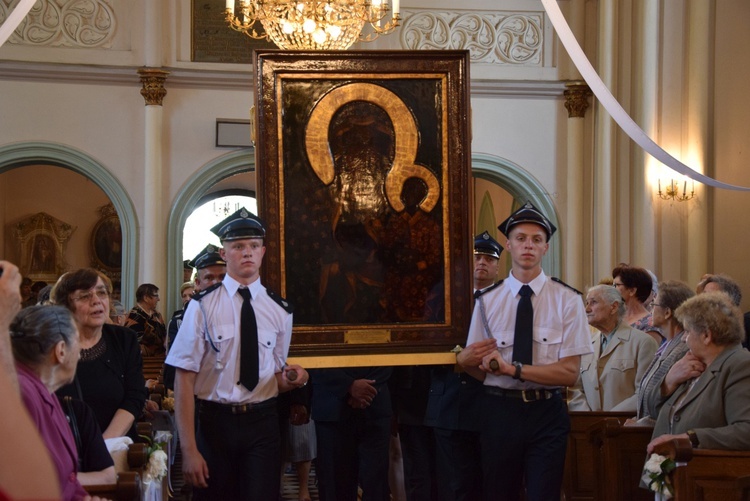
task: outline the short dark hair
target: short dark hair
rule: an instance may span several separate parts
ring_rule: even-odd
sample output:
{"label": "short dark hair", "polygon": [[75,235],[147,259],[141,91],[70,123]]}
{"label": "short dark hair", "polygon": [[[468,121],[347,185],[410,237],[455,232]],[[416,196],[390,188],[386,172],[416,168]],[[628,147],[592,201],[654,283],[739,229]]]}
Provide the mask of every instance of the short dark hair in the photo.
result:
{"label": "short dark hair", "polygon": [[652,280],[650,275],[646,269],[629,265],[625,263],[621,263],[615,268],[612,273],[613,278],[620,278],[625,287],[630,288],[636,288],[636,298],[643,303],[648,299],[652,291]]}
{"label": "short dark hair", "polygon": [[136,291],[136,301],[139,302],[143,300],[147,296],[153,296],[157,295],[159,290],[158,287],[153,284],[147,283],[139,285]]}
{"label": "short dark hair", "polygon": [[74,320],[70,311],[62,306],[48,305],[35,305],[21,310],[15,317],[10,326],[10,334],[14,358],[25,365],[30,366],[37,366],[43,362],[47,355],[58,342],[62,340],[69,346],[77,330]]}
{"label": "short dark hair", "polygon": [[739,284],[729,276],[724,274],[715,274],[717,275],[712,275],[706,279],[704,286],[710,283],[714,283],[719,287],[721,291],[727,294],[735,305],[740,306],[742,299],[742,293]]}
{"label": "short dark hair", "polygon": [[658,289],[658,294],[660,305],[663,307],[668,308],[674,312],[678,307],[688,299],[695,296],[695,291],[684,282],[676,280],[669,280],[659,283]]}
{"label": "short dark hair", "polygon": [[82,268],[75,271],[64,274],[58,281],[53,290],[53,300],[55,304],[67,307],[71,311],[75,311],[75,306],[71,297],[72,293],[79,290],[88,290],[94,287],[100,277],[99,272],[92,268]]}

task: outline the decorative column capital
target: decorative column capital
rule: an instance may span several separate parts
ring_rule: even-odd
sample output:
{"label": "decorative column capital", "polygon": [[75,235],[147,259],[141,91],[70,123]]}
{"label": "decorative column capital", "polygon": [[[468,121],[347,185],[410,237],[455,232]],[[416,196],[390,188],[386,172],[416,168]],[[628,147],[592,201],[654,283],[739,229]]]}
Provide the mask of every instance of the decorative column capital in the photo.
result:
{"label": "decorative column capital", "polygon": [[161,106],[164,98],[167,92],[164,86],[166,79],[170,72],[168,71],[155,68],[143,67],[137,70],[142,84],[141,94],[144,98],[147,105],[156,105]]}
{"label": "decorative column capital", "polygon": [[592,92],[587,84],[583,81],[571,81],[566,83],[566,90],[564,91],[565,101],[564,105],[568,112],[568,118],[584,118],[586,110],[589,106],[588,97],[592,95]]}

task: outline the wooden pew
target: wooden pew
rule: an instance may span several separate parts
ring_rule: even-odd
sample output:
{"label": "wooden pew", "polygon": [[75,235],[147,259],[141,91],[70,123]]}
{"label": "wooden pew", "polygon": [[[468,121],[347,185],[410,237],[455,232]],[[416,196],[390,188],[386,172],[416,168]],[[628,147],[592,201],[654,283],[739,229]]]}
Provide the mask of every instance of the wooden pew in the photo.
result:
{"label": "wooden pew", "polygon": [[590,441],[589,436],[590,429],[605,419],[614,418],[623,421],[628,418],[633,417],[633,413],[611,412],[574,412],[569,412],[571,424],[571,429],[568,442],[563,482],[563,494],[567,501],[586,501],[603,498],[595,498],[595,483],[594,448]]}
{"label": "wooden pew", "polygon": [[156,380],[161,382],[164,363],[166,356],[164,355],[160,355],[156,356],[143,356],[143,375],[145,380],[151,379]]}
{"label": "wooden pew", "polygon": [[675,501],[717,501],[750,500],[750,451],[730,451],[706,449],[693,449],[688,439],[676,439],[661,445],[654,449],[656,453],[673,458],[677,463],[677,467],[672,473],[672,481],[675,488]]}
{"label": "wooden pew", "polygon": [[589,437],[593,449],[594,471],[594,499],[600,500],[645,501],[653,501],[654,493],[639,487],[644,465],[647,458],[646,448],[651,439],[653,428],[649,426],[622,426],[623,420],[610,417],[596,423],[589,431]]}
{"label": "wooden pew", "polygon": [[103,484],[86,486],[85,489],[90,495],[110,499],[114,501],[140,501],[142,498],[142,480],[141,473],[148,460],[147,446],[143,443],[133,443],[128,447],[127,462],[128,460],[129,471],[119,472],[117,475],[117,482],[114,484]]}

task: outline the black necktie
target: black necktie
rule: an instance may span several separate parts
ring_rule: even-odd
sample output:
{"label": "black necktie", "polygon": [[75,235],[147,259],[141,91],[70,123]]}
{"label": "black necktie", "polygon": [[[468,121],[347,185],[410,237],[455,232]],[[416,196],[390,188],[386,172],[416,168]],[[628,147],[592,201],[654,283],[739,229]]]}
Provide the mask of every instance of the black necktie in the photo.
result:
{"label": "black necktie", "polygon": [[240,322],[240,383],[248,389],[252,391],[257,385],[259,377],[258,344],[258,337],[256,317],[251,302],[251,295],[248,288],[240,288],[238,290],[243,299],[241,311]]}
{"label": "black necktie", "polygon": [[514,337],[513,361],[519,362],[526,365],[532,365],[533,345],[533,308],[531,298],[533,291],[528,285],[523,285],[519,293],[521,297],[518,304]]}

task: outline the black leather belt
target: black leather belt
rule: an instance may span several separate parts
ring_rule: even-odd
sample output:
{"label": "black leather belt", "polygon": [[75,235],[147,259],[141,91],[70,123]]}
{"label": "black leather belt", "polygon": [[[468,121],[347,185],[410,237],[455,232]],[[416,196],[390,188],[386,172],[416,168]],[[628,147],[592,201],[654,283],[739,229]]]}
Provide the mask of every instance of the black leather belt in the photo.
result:
{"label": "black leather belt", "polygon": [[492,386],[485,386],[484,388],[486,393],[493,396],[521,399],[525,402],[531,402],[550,399],[556,396],[561,396],[562,394],[560,388],[552,389],[531,389],[523,390],[505,389]]}
{"label": "black leather belt", "polygon": [[200,407],[205,409],[234,414],[243,414],[266,409],[276,406],[276,397],[274,397],[261,402],[242,404],[224,404],[211,401],[196,399]]}

